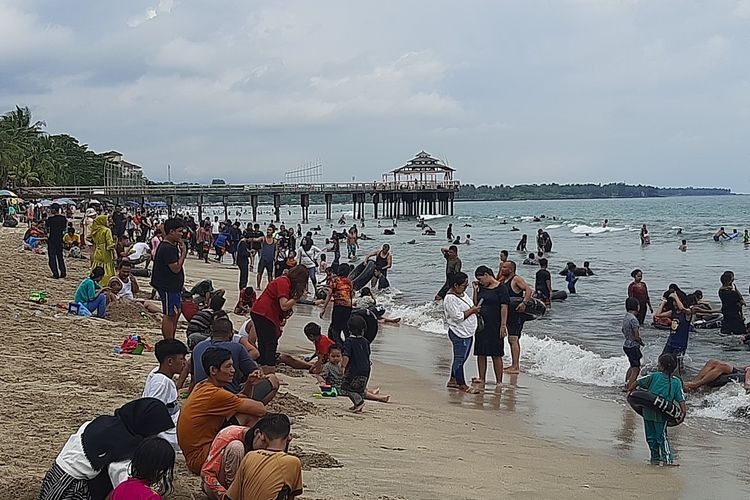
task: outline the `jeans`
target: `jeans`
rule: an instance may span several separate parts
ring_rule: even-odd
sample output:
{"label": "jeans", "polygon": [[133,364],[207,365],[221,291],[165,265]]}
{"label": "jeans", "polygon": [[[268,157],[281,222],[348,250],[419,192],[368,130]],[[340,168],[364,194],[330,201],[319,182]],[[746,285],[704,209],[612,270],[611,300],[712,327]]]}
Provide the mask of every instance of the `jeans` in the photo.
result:
{"label": "jeans", "polygon": [[66,269],[64,261],[63,249],[62,245],[61,247],[48,246],[48,261],[50,269],[54,278],[66,277]]}
{"label": "jeans", "polygon": [[84,305],[92,314],[96,314],[97,317],[102,318],[106,315],[106,296],[103,294],[101,294],[96,297],[96,299]]}
{"label": "jeans", "polygon": [[465,338],[458,337],[449,330],[448,334],[453,346],[453,360],[451,370],[451,378],[454,378],[459,386],[467,386],[464,373],[464,365],[467,360],[470,353],[473,340],[473,337]]}

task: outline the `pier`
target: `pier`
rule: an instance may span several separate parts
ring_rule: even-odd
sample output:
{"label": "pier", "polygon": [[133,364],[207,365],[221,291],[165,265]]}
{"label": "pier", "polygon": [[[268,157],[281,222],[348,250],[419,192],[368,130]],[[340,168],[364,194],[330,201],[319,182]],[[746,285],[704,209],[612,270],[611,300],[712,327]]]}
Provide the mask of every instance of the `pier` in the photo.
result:
{"label": "pier", "polygon": [[252,218],[256,222],[260,196],[270,196],[273,201],[275,220],[280,221],[281,195],[299,196],[303,222],[307,223],[311,194],[322,195],[324,202],[326,219],[332,219],[333,195],[350,195],[353,206],[353,216],[356,220],[369,218],[366,209],[368,203],[372,205],[372,219],[387,218],[396,219],[426,215],[453,215],[455,193],[460,189],[460,183],[452,178],[454,170],[423,151],[405,165],[383,175],[381,181],[363,182],[322,183],[222,184],[201,185],[197,184],[154,184],[130,185],[30,187],[19,189],[26,199],[52,199],[64,197],[76,199],[103,197],[113,200],[118,205],[128,201],[135,201],[143,207],[147,201],[164,201],[171,215],[176,198],[185,203],[197,203],[199,219],[202,219],[202,208],[207,197],[221,198],[228,219],[227,207],[230,199],[235,203],[249,203],[252,208]]}

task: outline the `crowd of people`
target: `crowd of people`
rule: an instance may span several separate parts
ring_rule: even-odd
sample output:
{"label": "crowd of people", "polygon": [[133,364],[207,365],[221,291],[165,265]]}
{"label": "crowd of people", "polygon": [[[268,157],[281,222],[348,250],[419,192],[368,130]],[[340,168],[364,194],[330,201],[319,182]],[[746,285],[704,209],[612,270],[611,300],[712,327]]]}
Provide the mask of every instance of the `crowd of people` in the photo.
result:
{"label": "crowd of people", "polygon": [[[311,372],[324,394],[349,398],[351,412],[362,413],[366,400],[388,402],[391,397],[367,386],[371,370],[370,347],[384,312],[366,286],[357,294],[349,274],[352,266],[340,262],[339,241],[346,240],[350,259],[356,258],[358,234],[356,226],[340,234],[334,231],[324,252],[312,242],[316,233],[269,225],[264,235],[256,223],[238,234],[239,225],[205,222],[194,231],[191,217],[155,218],[149,222],[117,209],[111,213],[90,208],[82,213],[80,234],[54,204],[29,225],[40,245],[46,245],[53,278],[66,279],[64,249],[76,247],[90,255],[91,272],[79,284],[71,304],[103,319],[113,301],[126,300],[161,318],[162,339],[153,346],[158,365],[147,375],[141,395],[110,414],[86,421],[68,439],[42,482],[39,500],[88,499],[158,499],[173,490],[176,453],[183,453],[189,471],[201,476],[202,491],[211,499],[291,499],[301,494],[303,485],[300,459],[288,453],[291,425],[289,417],[266,410],[282,384],[275,372],[279,363]],[[207,279],[186,290],[185,271],[187,257],[192,253],[205,262],[211,246],[220,262],[228,253],[239,270],[239,298],[233,312],[245,318],[237,330],[225,309],[225,290],[215,290]],[[304,359],[278,350],[279,342],[296,305],[322,290],[325,295],[318,302],[321,320],[334,303],[326,336],[315,321],[305,325],[304,334],[314,348],[314,354]],[[376,263],[374,280],[385,278],[394,261],[386,244],[365,258]],[[149,278],[151,300],[141,297],[148,294],[137,281],[136,274]],[[257,260],[257,290],[246,285]],[[177,338],[182,317],[187,321],[184,341]],[[326,262],[325,251],[334,253],[330,266]]]}

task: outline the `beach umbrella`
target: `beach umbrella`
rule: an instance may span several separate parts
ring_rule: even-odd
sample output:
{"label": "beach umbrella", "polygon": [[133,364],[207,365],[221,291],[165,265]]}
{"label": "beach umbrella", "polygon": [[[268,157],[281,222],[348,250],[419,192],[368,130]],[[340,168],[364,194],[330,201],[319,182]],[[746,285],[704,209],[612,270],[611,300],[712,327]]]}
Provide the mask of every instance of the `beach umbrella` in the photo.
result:
{"label": "beach umbrella", "polygon": [[87,202],[88,205],[102,205],[100,204],[102,203],[95,199],[89,199]]}
{"label": "beach umbrella", "polygon": [[58,204],[61,205],[76,205],[75,201],[69,198],[60,198],[53,200],[53,202]]}
{"label": "beach umbrella", "polygon": [[6,190],[2,189],[4,190],[0,190],[0,197],[3,198],[17,198],[18,196],[14,193],[12,191]]}
{"label": "beach umbrella", "polygon": [[130,200],[129,200],[125,202],[125,206],[136,208],[134,207],[139,207],[140,205],[138,202]]}
{"label": "beach umbrella", "polygon": [[39,202],[39,205],[43,207],[48,207],[52,205],[54,201],[50,200],[43,200]]}

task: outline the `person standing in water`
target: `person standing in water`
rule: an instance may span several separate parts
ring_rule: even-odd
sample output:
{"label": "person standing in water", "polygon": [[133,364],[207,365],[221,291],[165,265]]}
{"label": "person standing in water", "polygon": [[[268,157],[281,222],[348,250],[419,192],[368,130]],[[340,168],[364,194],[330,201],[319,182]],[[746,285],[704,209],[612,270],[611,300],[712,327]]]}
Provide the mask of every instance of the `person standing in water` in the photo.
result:
{"label": "person standing in water", "polygon": [[653,315],[653,310],[651,304],[646,283],[642,281],[643,275],[641,269],[636,269],[630,273],[633,280],[628,287],[628,298],[635,298],[638,302],[639,308],[636,316],[640,325],[644,324],[646,313],[646,307]]}
{"label": "person standing in water", "polygon": [[508,260],[509,252],[506,250],[501,250],[499,256],[499,262],[497,275],[497,279],[502,281],[501,274],[502,276],[502,267],[504,263]]}
{"label": "person standing in water", "polygon": [[453,231],[452,223],[448,226],[446,234],[448,242],[453,242],[454,238]]}
{"label": "person standing in water", "polygon": [[520,372],[520,338],[522,331],[524,322],[519,313],[525,312],[527,304],[531,301],[533,294],[533,290],[523,278],[516,275],[516,264],[512,261],[507,261],[503,263],[501,270],[501,280],[507,287],[510,298],[517,297],[522,298],[522,303],[515,308],[511,306],[508,309],[507,325],[508,329],[508,337],[511,351],[512,363],[506,373],[517,374]]}
{"label": "person standing in water", "polygon": [[440,249],[446,261],[446,281],[436,295],[434,300],[437,301],[443,300],[450,288],[450,284],[449,284],[451,275],[461,272],[462,264],[461,260],[458,256],[458,249],[454,244],[449,247]]}
{"label": "person standing in water", "polygon": [[643,224],[640,233],[641,246],[649,245],[650,243],[650,238],[648,230],[646,224]]}
{"label": "person standing in water", "polygon": [[722,305],[721,310],[723,317],[721,333],[726,334],[734,334],[741,335],[746,333],[746,327],[743,315],[743,308],[745,305],[745,300],[736,288],[734,284],[734,273],[730,271],[725,271],[721,276],[721,287],[718,292]]}
{"label": "person standing in water", "polygon": [[527,236],[528,235],[524,234],[517,245],[516,250],[520,252],[526,252],[527,250]]}
{"label": "person standing in water", "polygon": [[508,289],[499,281],[495,279],[493,271],[488,266],[479,266],[475,272],[473,301],[481,308],[479,314],[483,321],[484,328],[475,333],[474,355],[477,356],[478,378],[473,380],[483,389],[486,383],[487,363],[487,357],[491,358],[495,375],[496,385],[502,383],[503,372],[504,340],[508,335],[507,321],[509,300]]}

